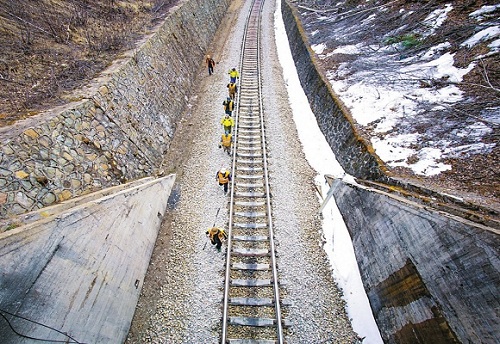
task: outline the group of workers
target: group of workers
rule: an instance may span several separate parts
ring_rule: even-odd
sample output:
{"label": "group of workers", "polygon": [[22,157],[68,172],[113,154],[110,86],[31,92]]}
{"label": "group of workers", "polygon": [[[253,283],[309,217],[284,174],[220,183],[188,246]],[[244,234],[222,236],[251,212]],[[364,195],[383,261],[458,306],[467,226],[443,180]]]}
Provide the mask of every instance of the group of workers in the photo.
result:
{"label": "group of workers", "polygon": [[[238,87],[236,82],[239,77],[239,74],[235,67],[228,71],[230,80],[227,85],[228,93],[227,99],[223,101],[224,114],[220,122],[224,130],[219,143],[219,148],[223,148],[224,151],[230,155],[233,141],[232,132],[235,123],[232,116],[235,106],[236,95],[238,91]],[[214,226],[206,231],[206,235],[210,238],[211,243],[216,246],[217,250],[220,252],[223,240],[227,239],[227,235],[224,229],[215,226],[215,223]],[[222,185],[225,194],[227,194],[231,177],[230,171],[223,166],[216,174],[216,180],[221,187]],[[205,61],[209,76],[213,74],[215,63],[211,56],[207,54]]]}

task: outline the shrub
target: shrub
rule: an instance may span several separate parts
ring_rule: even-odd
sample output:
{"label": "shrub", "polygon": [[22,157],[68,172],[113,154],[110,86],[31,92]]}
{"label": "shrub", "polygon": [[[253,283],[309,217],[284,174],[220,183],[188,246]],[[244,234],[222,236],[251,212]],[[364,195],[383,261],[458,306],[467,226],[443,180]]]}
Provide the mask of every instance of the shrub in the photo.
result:
{"label": "shrub", "polygon": [[391,36],[385,39],[384,43],[387,45],[397,44],[401,45],[404,49],[412,48],[418,46],[421,42],[419,35],[411,33],[407,34],[398,36]]}

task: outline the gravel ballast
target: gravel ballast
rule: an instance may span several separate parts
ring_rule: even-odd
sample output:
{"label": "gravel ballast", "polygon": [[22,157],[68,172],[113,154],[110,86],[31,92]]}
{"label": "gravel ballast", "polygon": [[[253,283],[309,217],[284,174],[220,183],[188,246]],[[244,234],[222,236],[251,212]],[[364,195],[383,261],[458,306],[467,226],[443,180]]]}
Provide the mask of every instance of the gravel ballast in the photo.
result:
{"label": "gravel ballast", "polygon": [[[220,339],[225,260],[225,246],[220,253],[208,242],[205,231],[213,225],[227,227],[228,215],[228,199],[215,181],[215,173],[221,166],[230,167],[230,157],[217,147],[223,130],[219,122],[223,114],[222,102],[227,97],[228,69],[238,66],[243,29],[250,2],[234,1],[228,10],[227,21],[221,25],[214,43],[212,55],[218,63],[211,77],[204,67],[200,67],[199,90],[190,100],[190,110],[185,113],[176,133],[169,154],[164,160],[167,173],[177,173],[175,193],[159,234],[127,341],[129,343],[218,343]],[[322,247],[321,217],[317,215],[319,204],[314,186],[315,171],[310,168],[303,153],[292,116],[281,68],[278,62],[274,37],[274,1],[266,1],[263,15],[262,54],[265,62],[262,70],[264,111],[266,118],[266,135],[272,199],[273,224],[278,257],[278,269],[282,296],[292,304],[284,307],[285,318],[293,324],[285,331],[287,343],[360,343],[359,339],[353,330],[345,311],[345,303],[333,279],[327,256]]]}

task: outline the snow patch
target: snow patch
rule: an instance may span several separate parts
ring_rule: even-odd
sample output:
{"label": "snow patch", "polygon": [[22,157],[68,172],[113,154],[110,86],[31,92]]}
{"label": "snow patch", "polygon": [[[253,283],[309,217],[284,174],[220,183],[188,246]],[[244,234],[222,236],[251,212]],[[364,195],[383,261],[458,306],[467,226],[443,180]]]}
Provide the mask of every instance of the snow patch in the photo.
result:
{"label": "snow patch", "polygon": [[312,45],[311,48],[317,55],[322,54],[325,49],[326,49],[326,44],[322,43],[317,45]]}
{"label": "snow patch", "polygon": [[423,34],[424,38],[425,37],[432,35],[436,30],[438,28],[442,25],[447,18],[447,14],[454,8],[451,4],[447,4],[443,9],[438,9],[429,14],[423,21],[423,25],[428,27],[431,29]]}
{"label": "snow patch", "polygon": [[462,43],[461,46],[465,46],[469,48],[471,48],[477,44],[481,42],[496,38],[500,36],[500,28],[497,26],[492,26],[480,31]]}
{"label": "snow patch", "polygon": [[474,18],[478,20],[483,20],[485,14],[489,14],[494,12],[498,9],[500,9],[500,4],[496,4],[498,5],[484,6],[479,9],[469,14],[469,16]]}
{"label": "snow patch", "polygon": [[357,45],[347,45],[336,48],[333,52],[333,53],[342,54],[358,54],[361,52],[360,47],[363,45],[359,44]]}

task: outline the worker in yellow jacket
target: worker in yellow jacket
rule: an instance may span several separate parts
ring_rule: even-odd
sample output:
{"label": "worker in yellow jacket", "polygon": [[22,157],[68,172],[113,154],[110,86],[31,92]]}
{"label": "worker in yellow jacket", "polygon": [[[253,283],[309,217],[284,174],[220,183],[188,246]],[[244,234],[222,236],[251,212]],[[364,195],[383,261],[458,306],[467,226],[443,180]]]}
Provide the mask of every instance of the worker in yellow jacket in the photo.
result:
{"label": "worker in yellow jacket", "polygon": [[222,244],[222,240],[223,240],[227,239],[227,235],[224,229],[216,227],[212,227],[207,230],[206,233],[209,237],[212,244],[216,245],[216,249],[220,252]]}
{"label": "worker in yellow jacket", "polygon": [[230,82],[232,83],[236,83],[236,79],[239,78],[239,74],[236,68],[232,68],[228,73],[230,77]]}
{"label": "worker in yellow jacket", "polygon": [[224,129],[224,132],[227,134],[231,133],[232,128],[234,125],[234,121],[232,117],[227,114],[221,119],[221,123]]}

